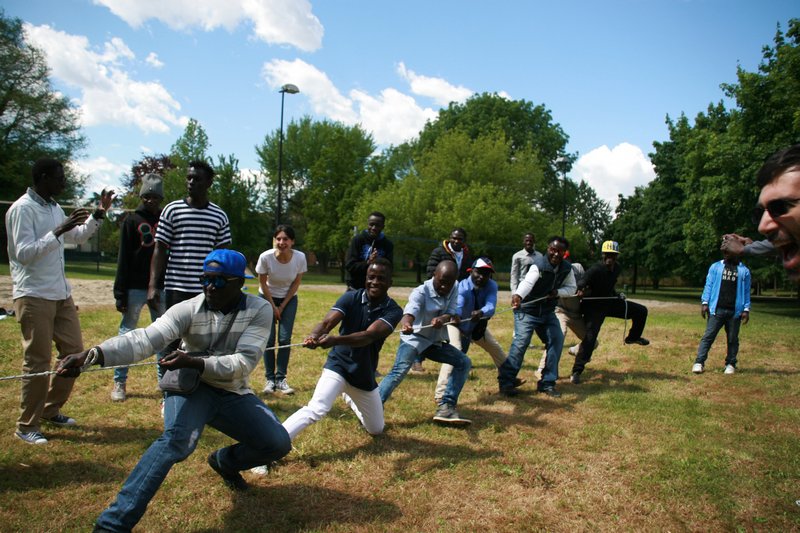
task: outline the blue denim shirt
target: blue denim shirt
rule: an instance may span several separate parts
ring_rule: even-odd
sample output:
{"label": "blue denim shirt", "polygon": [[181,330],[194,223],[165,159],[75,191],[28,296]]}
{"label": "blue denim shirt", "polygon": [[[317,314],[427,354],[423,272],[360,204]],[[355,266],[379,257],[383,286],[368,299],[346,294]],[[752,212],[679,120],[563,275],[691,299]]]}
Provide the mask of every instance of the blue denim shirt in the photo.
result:
{"label": "blue denim shirt", "polygon": [[483,312],[483,318],[490,319],[495,313],[497,302],[498,287],[495,281],[489,278],[483,288],[476,288],[471,276],[466,278],[458,283],[458,311],[462,320],[458,327],[464,335],[468,335],[475,327],[478,323],[470,321],[472,312],[477,309]]}
{"label": "blue denim shirt", "polygon": [[448,338],[446,328],[437,328],[429,327],[419,330],[423,326],[429,326],[433,318],[445,314],[456,315],[458,311],[457,303],[458,299],[458,284],[454,284],[453,288],[447,296],[441,296],[437,294],[433,286],[433,280],[430,279],[413,290],[404,309],[404,315],[410,315],[414,317],[413,326],[416,333],[400,335],[401,341],[413,346],[420,353],[434,344],[439,344]]}
{"label": "blue denim shirt", "polygon": [[[724,260],[720,260],[710,266],[706,279],[705,286],[702,295],[702,303],[709,305],[709,310],[711,315],[715,314],[724,266]],[[749,312],[751,303],[750,298],[751,277],[749,269],[743,264],[739,263],[738,267],[736,300],[734,312],[734,317],[738,318],[744,310]]]}

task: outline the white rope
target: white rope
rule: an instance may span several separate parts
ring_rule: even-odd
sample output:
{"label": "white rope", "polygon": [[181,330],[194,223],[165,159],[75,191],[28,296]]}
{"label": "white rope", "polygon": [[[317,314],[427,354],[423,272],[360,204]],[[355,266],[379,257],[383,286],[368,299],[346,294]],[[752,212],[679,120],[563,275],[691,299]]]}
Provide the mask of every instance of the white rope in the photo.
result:
{"label": "white rope", "polygon": [[[135,363],[109,366],[100,366],[82,370],[81,373],[102,371],[141,366],[150,366],[160,364],[159,360]],[[52,370],[37,373],[16,375],[12,376],[0,377],[0,381],[4,381],[38,377],[56,375],[58,371]],[[265,351],[277,350],[283,348],[304,346],[304,343],[297,343],[270,348],[266,348]]]}

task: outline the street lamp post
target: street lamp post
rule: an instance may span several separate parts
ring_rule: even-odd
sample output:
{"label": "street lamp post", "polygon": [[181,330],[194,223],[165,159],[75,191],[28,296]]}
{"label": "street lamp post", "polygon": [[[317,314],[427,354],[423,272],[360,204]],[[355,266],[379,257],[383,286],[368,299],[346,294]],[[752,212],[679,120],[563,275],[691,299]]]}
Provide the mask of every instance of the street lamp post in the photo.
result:
{"label": "street lamp post", "polygon": [[571,162],[566,156],[559,156],[555,162],[557,168],[562,171],[563,185],[563,196],[562,203],[563,207],[562,222],[562,228],[561,237],[565,236],[566,215],[567,209],[567,177],[566,179],[567,168]]}
{"label": "street lamp post", "polygon": [[282,213],[282,156],[283,134],[284,98],[286,93],[293,94],[299,93],[299,89],[296,85],[290,84],[284,84],[279,91],[281,94],[281,108],[280,123],[279,146],[278,172],[277,189],[276,227],[281,223]]}

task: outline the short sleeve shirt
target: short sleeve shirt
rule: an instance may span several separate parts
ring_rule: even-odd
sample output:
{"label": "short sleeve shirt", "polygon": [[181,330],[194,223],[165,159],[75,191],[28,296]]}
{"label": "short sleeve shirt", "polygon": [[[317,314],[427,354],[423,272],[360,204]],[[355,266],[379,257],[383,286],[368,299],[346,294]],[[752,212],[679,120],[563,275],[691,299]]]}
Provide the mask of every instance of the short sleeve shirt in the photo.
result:
{"label": "short sleeve shirt", "polygon": [[[345,335],[365,331],[373,323],[378,320],[385,322],[392,330],[396,327],[403,315],[403,311],[394,300],[387,296],[385,300],[376,306],[371,307],[364,289],[345,292],[331,308],[340,312],[344,315],[340,324],[339,335]],[[377,386],[375,379],[375,372],[377,368],[379,353],[385,341],[381,340],[362,347],[334,346],[329,353],[324,368],[335,372],[343,377],[352,386],[367,391],[374,390]]]}
{"label": "short sleeve shirt", "polygon": [[268,275],[267,285],[273,298],[284,298],[288,293],[290,287],[298,275],[307,272],[307,261],[304,253],[297,250],[292,250],[292,257],[288,263],[281,263],[275,256],[275,250],[271,249],[262,253],[259,258],[256,267],[256,273]]}

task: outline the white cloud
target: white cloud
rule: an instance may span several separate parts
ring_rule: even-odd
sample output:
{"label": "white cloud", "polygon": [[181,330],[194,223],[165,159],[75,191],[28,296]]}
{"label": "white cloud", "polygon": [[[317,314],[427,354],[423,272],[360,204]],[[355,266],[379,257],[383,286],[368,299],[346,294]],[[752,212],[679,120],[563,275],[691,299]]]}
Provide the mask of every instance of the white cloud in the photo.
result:
{"label": "white cloud", "polygon": [[159,60],[158,55],[154,52],[152,52],[146,57],[145,62],[154,68],[158,69],[162,68],[165,64]]}
{"label": "white cloud", "polygon": [[130,170],[130,166],[113,162],[104,157],[98,157],[93,159],[73,161],[71,164],[78,173],[82,175],[88,176],[85,186],[85,191],[87,198],[96,192],[98,193],[104,189],[114,189],[118,195],[122,192],[121,178]]}
{"label": "white cloud", "polygon": [[312,12],[312,6],[308,0],[117,0],[94,0],[96,4],[104,5],[113,13],[133,27],[140,27],[146,20],[155,19],[174,29],[187,30],[196,27],[208,32],[220,27],[230,32],[245,21],[252,24],[253,38],[272,44],[286,44],[304,51],[312,51],[320,49],[324,30],[319,20]]}
{"label": "white cloud", "polygon": [[302,93],[308,100],[314,113],[349,125],[360,124],[372,135],[378,145],[398,144],[415,137],[424,126],[426,121],[434,119],[438,113],[430,107],[423,108],[412,97],[392,88],[383,89],[378,96],[374,96],[360,90],[351,90],[347,96],[343,95],[326,74],[315,67],[299,59],[293,61],[275,60],[265,64],[262,71],[264,78],[271,87],[276,90],[286,83],[292,83],[298,86]]}
{"label": "white cloud", "polygon": [[418,75],[414,71],[407,69],[404,63],[400,62],[397,67],[397,71],[403,79],[409,82],[412,93],[422,96],[431,97],[439,106],[446,106],[453,102],[463,102],[475,92],[463,86],[454,86],[444,79]]}
{"label": "white cloud", "polygon": [[102,54],[94,51],[86,37],[57,31],[46,25],[36,26],[25,24],[26,38],[46,53],[53,76],[81,92],[79,102],[83,126],[112,125],[132,125],[145,132],[168,133],[172,126],[184,126],[189,121],[187,117],[179,115],[180,104],[159,82],[145,82],[132,80],[123,68],[123,62],[135,59],[135,55],[121,39],[115,38],[105,43]]}
{"label": "white cloud", "polygon": [[645,185],[655,178],[655,172],[652,164],[639,147],[628,143],[622,143],[611,149],[604,145],[594,149],[577,160],[569,176],[576,181],[584,180],[592,186],[600,198],[608,202],[613,210],[618,202],[618,193],[629,197],[634,191],[635,187]]}

